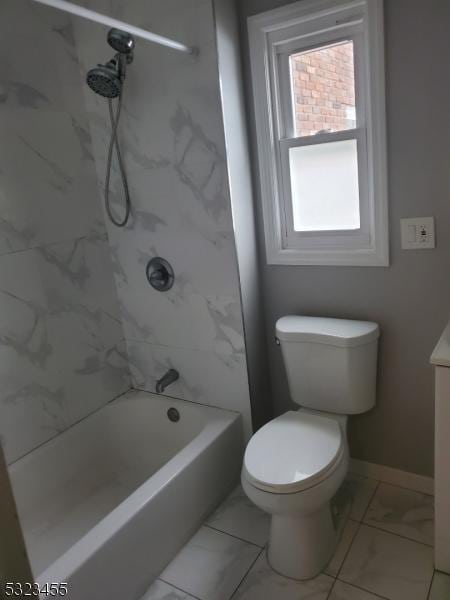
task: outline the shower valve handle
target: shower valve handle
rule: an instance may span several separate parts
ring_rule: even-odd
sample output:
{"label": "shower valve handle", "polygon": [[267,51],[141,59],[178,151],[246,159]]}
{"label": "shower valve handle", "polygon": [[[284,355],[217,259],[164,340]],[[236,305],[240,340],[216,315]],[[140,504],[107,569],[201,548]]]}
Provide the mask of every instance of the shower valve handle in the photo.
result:
{"label": "shower valve handle", "polygon": [[146,269],[146,273],[148,281],[153,288],[161,292],[170,290],[172,288],[174,281],[174,271],[170,264],[164,259],[160,257],[155,257],[148,262]]}

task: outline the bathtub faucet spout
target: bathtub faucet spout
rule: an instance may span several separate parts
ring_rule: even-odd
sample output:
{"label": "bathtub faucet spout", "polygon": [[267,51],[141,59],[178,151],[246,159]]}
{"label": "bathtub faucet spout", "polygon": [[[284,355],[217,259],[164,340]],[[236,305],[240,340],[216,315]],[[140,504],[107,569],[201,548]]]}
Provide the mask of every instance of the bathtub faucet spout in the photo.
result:
{"label": "bathtub faucet spout", "polygon": [[179,372],[174,369],[170,369],[162,378],[157,381],[156,386],[156,393],[160,394],[164,392],[164,391],[169,385],[173,383],[179,379]]}

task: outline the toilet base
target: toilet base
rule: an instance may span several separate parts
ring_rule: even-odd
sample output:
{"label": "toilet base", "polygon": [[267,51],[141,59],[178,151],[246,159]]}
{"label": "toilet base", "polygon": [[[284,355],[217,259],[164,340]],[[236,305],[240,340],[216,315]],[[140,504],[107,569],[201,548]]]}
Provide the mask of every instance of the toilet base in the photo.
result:
{"label": "toilet base", "polygon": [[268,555],[269,564],[275,571],[284,576],[299,580],[310,579],[318,575],[325,567],[332,558],[339,538],[338,531],[333,522],[330,502],[316,512],[303,515],[272,515]]}

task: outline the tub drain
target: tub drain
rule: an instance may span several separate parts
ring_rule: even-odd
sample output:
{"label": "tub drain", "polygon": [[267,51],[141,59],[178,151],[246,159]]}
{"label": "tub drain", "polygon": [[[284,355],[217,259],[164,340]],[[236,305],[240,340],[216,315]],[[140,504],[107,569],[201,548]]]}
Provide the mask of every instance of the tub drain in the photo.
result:
{"label": "tub drain", "polygon": [[180,419],[180,414],[178,410],[172,407],[167,411],[167,415],[170,421],[174,422],[178,422]]}

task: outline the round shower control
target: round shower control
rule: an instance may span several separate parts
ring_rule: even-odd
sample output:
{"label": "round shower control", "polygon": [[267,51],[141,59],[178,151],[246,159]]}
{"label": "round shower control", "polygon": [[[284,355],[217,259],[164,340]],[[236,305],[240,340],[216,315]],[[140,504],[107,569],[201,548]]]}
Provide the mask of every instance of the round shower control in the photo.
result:
{"label": "round shower control", "polygon": [[175,408],[172,407],[168,409],[167,414],[168,417],[171,422],[178,422],[180,419],[180,415],[179,411]]}
{"label": "round shower control", "polygon": [[168,261],[160,257],[154,257],[148,263],[146,269],[146,276],[151,286],[156,290],[162,292],[170,290],[174,283],[175,278],[173,269]]}

